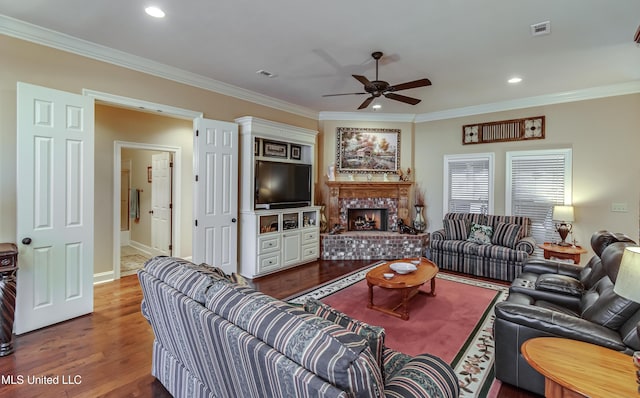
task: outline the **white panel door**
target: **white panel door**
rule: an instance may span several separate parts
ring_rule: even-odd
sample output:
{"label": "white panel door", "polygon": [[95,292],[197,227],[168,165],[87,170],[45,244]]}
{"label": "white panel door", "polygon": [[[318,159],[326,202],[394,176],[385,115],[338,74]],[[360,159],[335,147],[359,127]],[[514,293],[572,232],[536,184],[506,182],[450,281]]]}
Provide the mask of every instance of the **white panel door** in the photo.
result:
{"label": "white panel door", "polygon": [[238,128],[236,124],[199,118],[195,122],[194,161],[194,172],[196,180],[194,184],[194,212],[193,257],[195,263],[204,263],[222,268],[226,273],[237,272],[238,165]]}
{"label": "white panel door", "polygon": [[17,240],[19,244],[19,264],[15,320],[15,333],[20,334],[92,312],[93,308],[93,250],[94,106],[92,98],[18,82],[17,89]]}
{"label": "white panel door", "polygon": [[171,184],[172,178],[171,155],[167,152],[152,155],[152,195],[151,199],[152,203],[151,218],[151,242],[154,255],[171,255]]}

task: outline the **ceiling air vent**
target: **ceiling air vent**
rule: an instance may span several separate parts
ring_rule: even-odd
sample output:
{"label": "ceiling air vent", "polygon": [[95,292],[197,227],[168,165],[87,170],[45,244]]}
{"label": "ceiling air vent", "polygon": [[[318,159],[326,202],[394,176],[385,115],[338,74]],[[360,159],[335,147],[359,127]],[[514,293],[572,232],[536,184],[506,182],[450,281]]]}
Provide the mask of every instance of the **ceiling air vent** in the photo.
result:
{"label": "ceiling air vent", "polygon": [[278,76],[277,75],[265,70],[261,70],[263,69],[256,71],[257,74],[270,78],[274,78]]}
{"label": "ceiling air vent", "polygon": [[550,21],[546,21],[544,22],[538,23],[531,25],[531,35],[533,36],[537,36],[550,34]]}

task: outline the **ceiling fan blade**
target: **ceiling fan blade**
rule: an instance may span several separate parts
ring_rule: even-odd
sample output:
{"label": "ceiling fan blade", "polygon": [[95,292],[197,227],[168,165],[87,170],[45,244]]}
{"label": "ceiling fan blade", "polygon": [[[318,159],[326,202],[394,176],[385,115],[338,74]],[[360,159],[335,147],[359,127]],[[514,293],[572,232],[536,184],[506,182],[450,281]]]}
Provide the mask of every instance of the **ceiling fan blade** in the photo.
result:
{"label": "ceiling fan blade", "polygon": [[395,100],[413,105],[415,105],[421,102],[421,100],[419,99],[414,98],[401,95],[392,93],[386,93],[383,95],[387,98]]}
{"label": "ceiling fan blade", "polygon": [[358,109],[362,109],[367,108],[372,101],[373,101],[374,97],[372,96],[368,98],[358,107]]}
{"label": "ceiling fan blade", "polygon": [[432,84],[430,80],[425,78],[426,79],[421,79],[401,84],[396,85],[389,87],[389,91],[397,91],[415,88],[420,87],[429,86]]}
{"label": "ceiling fan blade", "polygon": [[356,95],[369,94],[365,92],[359,92],[357,93],[350,93],[332,94],[322,95],[322,97],[343,96],[346,95]]}
{"label": "ceiling fan blade", "polygon": [[359,75],[351,75],[364,85],[370,85],[371,83],[365,76]]}

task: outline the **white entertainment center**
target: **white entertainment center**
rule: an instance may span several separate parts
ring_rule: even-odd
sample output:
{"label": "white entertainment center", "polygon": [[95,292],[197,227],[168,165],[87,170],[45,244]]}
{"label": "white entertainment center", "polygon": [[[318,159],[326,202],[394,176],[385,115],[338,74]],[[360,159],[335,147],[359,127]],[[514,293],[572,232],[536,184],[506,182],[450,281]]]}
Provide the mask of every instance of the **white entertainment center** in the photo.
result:
{"label": "white entertainment center", "polygon": [[319,206],[313,206],[316,144],[316,131],[247,116],[234,120],[240,125],[240,156],[239,265],[239,272],[243,277],[252,278],[319,259]]}

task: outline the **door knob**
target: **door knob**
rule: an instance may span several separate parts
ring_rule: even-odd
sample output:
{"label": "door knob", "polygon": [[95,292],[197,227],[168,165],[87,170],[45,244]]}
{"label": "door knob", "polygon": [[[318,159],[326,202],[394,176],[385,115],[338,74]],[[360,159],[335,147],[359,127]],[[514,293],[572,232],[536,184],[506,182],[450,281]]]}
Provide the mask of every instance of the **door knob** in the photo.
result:
{"label": "door knob", "polygon": [[147,213],[152,214],[154,214],[154,212],[155,211],[151,210]]}
{"label": "door knob", "polygon": [[232,218],[231,221],[233,223],[235,223],[237,221],[236,218]]}
{"label": "door knob", "polygon": [[25,245],[29,245],[32,241],[32,239],[28,237],[24,237],[26,238],[23,238],[21,242]]}

